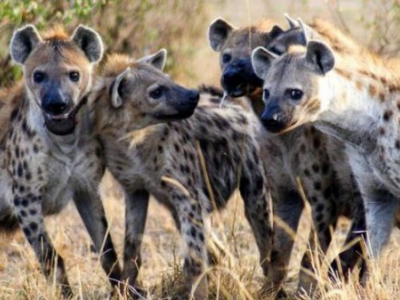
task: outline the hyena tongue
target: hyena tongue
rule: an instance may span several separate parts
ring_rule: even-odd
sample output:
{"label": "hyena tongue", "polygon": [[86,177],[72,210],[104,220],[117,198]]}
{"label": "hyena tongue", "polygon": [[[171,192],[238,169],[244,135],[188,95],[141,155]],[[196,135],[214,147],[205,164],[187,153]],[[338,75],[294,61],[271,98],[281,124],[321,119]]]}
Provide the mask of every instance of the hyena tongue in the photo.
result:
{"label": "hyena tongue", "polygon": [[77,115],[80,109],[87,103],[88,99],[88,95],[85,95],[72,111],[62,116],[52,116],[45,113],[44,115],[45,121],[45,125],[48,130],[54,134],[62,136],[67,135],[73,133],[77,123],[78,123],[77,119]]}
{"label": "hyena tongue", "polygon": [[74,130],[76,125],[76,120],[75,116],[71,117],[70,116],[63,118],[53,118],[50,116],[46,114],[44,114],[46,128],[53,134],[62,136],[67,135],[73,133]]}

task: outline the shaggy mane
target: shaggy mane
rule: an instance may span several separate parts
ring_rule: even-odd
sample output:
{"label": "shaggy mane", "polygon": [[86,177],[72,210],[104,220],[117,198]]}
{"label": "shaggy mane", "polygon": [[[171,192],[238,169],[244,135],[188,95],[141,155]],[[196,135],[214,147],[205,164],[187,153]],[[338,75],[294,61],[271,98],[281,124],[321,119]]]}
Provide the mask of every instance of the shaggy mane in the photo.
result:
{"label": "shaggy mane", "polygon": [[134,65],[134,62],[128,55],[115,53],[107,56],[106,61],[102,69],[102,75],[108,77],[113,77],[117,76],[127,68],[130,66]]}
{"label": "shaggy mane", "polygon": [[66,41],[70,40],[70,37],[65,30],[65,28],[60,24],[56,24],[49,29],[45,31],[41,34],[42,38],[46,41]]}

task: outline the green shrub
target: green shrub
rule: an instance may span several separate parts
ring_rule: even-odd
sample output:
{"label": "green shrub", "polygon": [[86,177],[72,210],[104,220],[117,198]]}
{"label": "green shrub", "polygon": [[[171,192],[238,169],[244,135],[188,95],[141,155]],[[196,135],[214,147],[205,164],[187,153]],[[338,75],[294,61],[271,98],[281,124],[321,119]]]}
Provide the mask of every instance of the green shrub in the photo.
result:
{"label": "green shrub", "polygon": [[67,29],[71,30],[80,23],[94,27],[102,36],[108,52],[117,51],[139,57],[163,47],[168,49],[169,55],[167,70],[174,76],[177,72],[190,74],[190,70],[185,69],[185,62],[193,53],[193,42],[204,35],[202,24],[204,24],[204,9],[201,1],[170,0],[91,0],[49,1],[45,0],[29,1],[1,0],[0,8],[0,87],[12,80],[18,79],[21,75],[21,70],[12,64],[8,50],[9,41],[13,31],[24,24],[31,23],[36,25],[40,29],[45,29],[54,24],[59,23],[64,25]]}

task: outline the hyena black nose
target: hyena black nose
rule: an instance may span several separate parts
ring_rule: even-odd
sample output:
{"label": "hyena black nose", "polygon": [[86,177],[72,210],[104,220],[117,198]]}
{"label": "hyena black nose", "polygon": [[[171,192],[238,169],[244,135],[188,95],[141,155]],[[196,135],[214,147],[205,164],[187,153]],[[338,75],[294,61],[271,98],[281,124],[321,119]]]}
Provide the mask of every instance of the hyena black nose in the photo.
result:
{"label": "hyena black nose", "polygon": [[262,123],[267,130],[271,132],[276,133],[282,131],[285,127],[287,119],[284,113],[278,108],[274,107],[275,108],[265,109],[263,115],[262,113],[261,119]]}
{"label": "hyena black nose", "polygon": [[241,74],[235,71],[228,71],[223,74],[223,84],[230,88],[239,86],[242,82],[243,78],[242,78]]}
{"label": "hyena black nose", "polygon": [[193,102],[197,103],[199,101],[200,95],[198,90],[190,90],[189,95],[189,99]]}
{"label": "hyena black nose", "polygon": [[45,112],[56,115],[65,113],[68,107],[68,105],[63,96],[61,95],[57,92],[48,92],[42,99],[42,103],[41,105]]}

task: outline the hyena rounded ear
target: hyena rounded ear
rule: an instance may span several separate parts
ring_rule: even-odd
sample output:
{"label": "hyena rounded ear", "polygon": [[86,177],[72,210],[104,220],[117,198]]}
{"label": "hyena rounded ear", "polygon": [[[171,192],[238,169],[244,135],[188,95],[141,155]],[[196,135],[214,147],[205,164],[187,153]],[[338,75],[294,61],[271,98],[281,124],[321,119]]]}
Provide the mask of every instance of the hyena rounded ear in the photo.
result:
{"label": "hyena rounded ear", "polygon": [[122,106],[123,102],[123,97],[122,95],[124,87],[124,84],[127,78],[127,77],[131,70],[129,66],[125,71],[118,75],[118,76],[115,80],[111,85],[110,89],[111,99],[112,106],[116,108]]}
{"label": "hyena rounded ear", "polygon": [[311,63],[317,67],[323,74],[325,74],[334,68],[335,62],[334,54],[330,48],[325,44],[321,42],[315,41],[310,41],[307,46],[306,59],[309,63]]}
{"label": "hyena rounded ear", "polygon": [[16,31],[13,35],[10,44],[10,53],[12,58],[16,63],[23,64],[31,53],[32,51],[42,40],[35,26],[33,25],[28,25]]}
{"label": "hyena rounded ear", "polygon": [[290,29],[293,29],[299,27],[300,25],[297,21],[290,17],[289,14],[285,13],[284,16],[287,21],[288,24]]}
{"label": "hyena rounded ear", "polygon": [[166,49],[162,49],[157,52],[153,54],[146,56],[142,58],[137,61],[138,63],[142,63],[149,64],[158,69],[162,71],[164,68],[166,63],[167,55],[167,51]]}
{"label": "hyena rounded ear", "polygon": [[229,36],[232,31],[236,28],[230,24],[222,18],[219,18],[214,21],[213,21],[209,27],[208,35],[209,41],[211,47],[214,51],[219,52],[221,49],[224,43]]}
{"label": "hyena rounded ear", "polygon": [[262,47],[259,47],[252,51],[252,58],[251,60],[253,69],[256,74],[259,78],[264,79],[267,72],[273,60],[277,58],[278,56],[273,53]]}
{"label": "hyena rounded ear", "polygon": [[75,30],[72,36],[72,39],[85,54],[91,63],[95,63],[100,61],[103,55],[104,51],[103,43],[101,38],[99,34],[91,28],[81,25],[79,25]]}
{"label": "hyena rounded ear", "polygon": [[269,31],[269,35],[270,39],[274,39],[283,33],[284,33],[284,30],[278,25],[274,25],[270,32]]}

